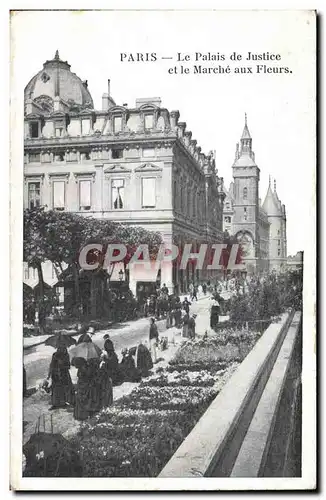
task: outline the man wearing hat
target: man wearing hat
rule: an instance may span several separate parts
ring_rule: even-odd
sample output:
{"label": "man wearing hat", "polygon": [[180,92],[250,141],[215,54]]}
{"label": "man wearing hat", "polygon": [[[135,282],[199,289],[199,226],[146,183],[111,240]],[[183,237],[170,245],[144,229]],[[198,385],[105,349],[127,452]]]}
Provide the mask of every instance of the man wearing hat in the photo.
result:
{"label": "man wearing hat", "polygon": [[198,315],[194,314],[189,318],[188,325],[188,330],[189,336],[191,339],[195,339],[195,335],[196,321],[195,321],[197,316]]}
{"label": "man wearing hat", "polygon": [[114,351],[114,348],[112,340],[110,338],[109,334],[105,334],[103,338],[105,341],[104,345],[104,349],[107,353],[111,351]]}

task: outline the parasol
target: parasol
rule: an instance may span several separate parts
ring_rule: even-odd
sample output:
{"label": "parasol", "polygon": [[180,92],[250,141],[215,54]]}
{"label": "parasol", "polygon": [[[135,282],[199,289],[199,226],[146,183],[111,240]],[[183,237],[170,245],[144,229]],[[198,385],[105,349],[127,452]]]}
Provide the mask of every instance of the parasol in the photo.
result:
{"label": "parasol", "polygon": [[88,333],[85,333],[81,335],[78,339],[77,344],[79,344],[87,342],[92,342],[92,338],[91,337]]}
{"label": "parasol", "polygon": [[50,337],[45,341],[45,345],[57,348],[60,346],[67,347],[67,348],[71,346],[76,344],[76,340],[70,336],[69,335],[65,335],[57,334],[58,335],[53,335]]}
{"label": "parasol", "polygon": [[94,358],[100,358],[102,351],[102,349],[92,342],[84,342],[74,346],[69,352],[70,358],[82,358],[86,360],[88,360]]}

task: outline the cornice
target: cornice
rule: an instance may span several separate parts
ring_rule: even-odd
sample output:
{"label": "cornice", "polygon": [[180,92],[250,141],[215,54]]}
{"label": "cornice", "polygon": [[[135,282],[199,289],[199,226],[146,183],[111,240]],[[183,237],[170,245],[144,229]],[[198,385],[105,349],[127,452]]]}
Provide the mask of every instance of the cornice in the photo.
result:
{"label": "cornice", "polygon": [[103,135],[99,136],[97,132],[93,135],[76,137],[71,137],[67,136],[58,138],[26,138],[24,142],[25,149],[43,148],[70,147],[93,146],[119,146],[130,147],[135,146],[136,149],[137,147],[155,146],[159,143],[161,147],[172,147],[174,144],[177,138],[175,134],[158,133],[154,135],[137,134],[115,135]]}

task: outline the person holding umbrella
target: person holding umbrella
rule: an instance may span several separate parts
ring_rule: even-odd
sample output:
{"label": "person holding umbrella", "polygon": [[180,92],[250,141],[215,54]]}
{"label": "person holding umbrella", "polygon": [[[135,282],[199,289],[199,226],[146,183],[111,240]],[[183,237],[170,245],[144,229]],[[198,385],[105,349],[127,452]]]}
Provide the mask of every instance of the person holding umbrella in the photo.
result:
{"label": "person holding umbrella", "polygon": [[63,342],[61,343],[59,338],[58,343],[57,351],[53,354],[49,369],[47,380],[51,378],[52,380],[52,384],[51,401],[52,405],[50,409],[63,408],[67,405],[74,405],[75,401],[75,394],[69,370],[70,370],[70,361],[66,346]]}

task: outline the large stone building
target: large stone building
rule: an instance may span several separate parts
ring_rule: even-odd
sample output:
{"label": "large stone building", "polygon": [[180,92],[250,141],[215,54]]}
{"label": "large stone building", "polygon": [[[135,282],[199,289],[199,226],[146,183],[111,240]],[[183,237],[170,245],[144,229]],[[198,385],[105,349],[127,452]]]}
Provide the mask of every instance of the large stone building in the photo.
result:
{"label": "large stone building", "polygon": [[[71,72],[69,64],[60,59],[57,51],[54,58],[45,62],[42,69],[30,80],[25,89],[25,117],[24,164],[25,186],[24,201],[25,207],[45,206],[49,209],[61,211],[65,210],[88,216],[108,219],[127,224],[141,226],[153,231],[159,231],[167,244],[172,242],[182,247],[185,243],[218,242],[222,240],[222,217],[224,193],[222,189],[222,181],[217,174],[214,153],[204,154],[184,122],[179,122],[179,111],[169,111],[163,107],[160,98],[137,99],[134,108],[116,104],[111,95],[109,80],[107,92],[102,96],[102,110],[96,110],[87,83]],[[178,285],[181,291],[187,287],[190,280],[196,279],[195,269],[179,270],[176,265],[162,270],[160,278],[172,291],[173,285]],[[132,290],[136,292],[136,280],[131,274],[130,283]],[[31,279],[26,270],[25,283],[29,283]]]}
{"label": "large stone building", "polygon": [[264,202],[262,205],[259,195],[260,170],[255,161],[255,155],[252,148],[252,140],[247,123],[247,119],[245,115],[245,123],[240,142],[236,147],[235,159],[232,167],[233,173],[233,181],[230,185],[229,190],[225,190],[226,197],[224,202],[223,217],[223,229],[238,239],[244,245],[246,266],[249,273],[273,270],[279,271],[285,268],[287,259],[286,236],[286,214],[285,207],[279,199],[276,190],[276,185],[274,181],[274,192],[270,182]]}

